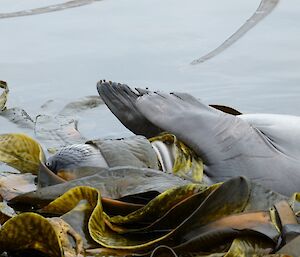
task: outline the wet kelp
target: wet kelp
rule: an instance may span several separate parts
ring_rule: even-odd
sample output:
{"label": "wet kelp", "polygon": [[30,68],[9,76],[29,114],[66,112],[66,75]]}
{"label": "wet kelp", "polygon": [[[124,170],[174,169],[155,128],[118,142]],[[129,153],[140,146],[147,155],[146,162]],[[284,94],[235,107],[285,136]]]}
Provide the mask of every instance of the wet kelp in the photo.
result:
{"label": "wet kelp", "polygon": [[[21,173],[2,176],[7,180],[0,179],[0,254],[7,254],[11,256],[49,256],[54,257],[69,256],[192,256],[296,256],[300,251],[299,242],[300,228],[299,224],[300,206],[299,193],[295,193],[290,199],[254,183],[243,177],[236,177],[222,183],[208,186],[202,182],[203,166],[202,161],[185,145],[169,134],[162,134],[150,140],[162,142],[171,146],[175,154],[174,165],[170,174],[157,170],[156,162],[151,164],[151,169],[145,167],[143,162],[137,167],[123,165],[119,158],[113,167],[76,167],[73,171],[77,178],[67,181],[50,170],[45,164],[46,158],[42,148],[38,142],[26,135],[20,134],[0,134],[0,161],[12,166]],[[106,155],[116,161],[111,154],[118,154],[112,147],[113,141],[89,141],[103,151],[105,145]],[[3,82],[5,93],[1,95],[0,100],[5,105],[8,91]],[[143,159],[139,152],[132,156]],[[24,189],[19,188],[21,179],[24,184]],[[14,187],[19,187],[13,192],[7,192]],[[186,179],[173,175],[178,173]],[[118,145],[123,145],[125,141],[120,141]],[[133,145],[137,141],[129,140]]]}
{"label": "wet kelp", "polygon": [[29,173],[37,174],[40,160],[44,160],[44,156],[43,151],[38,143],[37,143],[25,134],[4,134],[0,136],[0,161],[6,163],[11,166],[24,173],[31,172]]}
{"label": "wet kelp", "polygon": [[[172,249],[174,256],[184,256],[188,253],[192,253],[198,256],[251,256],[255,255],[262,256],[271,253],[275,249],[281,234],[280,225],[291,217],[279,213],[278,220],[272,218],[271,209],[259,210],[255,209],[255,203],[251,202],[250,194],[257,194],[255,187],[246,178],[234,178],[222,184],[206,187],[196,184],[191,184],[170,189],[157,196],[147,204],[125,215],[117,215],[111,216],[106,212],[110,204],[103,205],[100,191],[90,187],[82,186],[73,188],[43,208],[33,212],[16,215],[6,221],[0,231],[1,251],[18,252],[27,249],[40,251],[50,256],[78,256],[85,254],[89,256],[102,256],[106,254],[119,256],[144,255],[163,256],[163,251],[160,255],[157,247],[164,245],[166,249]],[[273,200],[271,204],[286,204],[287,208],[291,207],[278,195],[277,202]],[[260,201],[268,198],[268,194],[261,194]],[[287,210],[294,214],[292,209]]]}
{"label": "wet kelp", "polygon": [[[262,256],[274,253],[283,246],[284,253],[295,252],[295,241],[300,232],[298,221],[299,209],[299,194],[295,193],[290,199],[262,187],[243,177],[236,177],[225,182],[209,186],[202,183],[191,183],[176,176],[147,168],[119,167],[93,170],[93,174],[86,173],[87,176],[66,182],[44,166],[45,157],[39,143],[27,136],[16,134],[5,134],[0,137],[2,141],[3,161],[23,172],[31,171],[38,175],[38,180],[51,175],[55,178],[48,186],[42,183],[36,191],[18,195],[8,202],[9,206],[4,202],[0,205],[0,250],[14,256],[32,252],[50,256],[172,256],[185,256],[189,254],[196,256]],[[174,138],[163,135],[163,139],[175,143]]]}
{"label": "wet kelp", "polygon": [[[290,208],[288,204],[282,213],[276,204],[286,199],[276,193],[270,194],[269,190],[264,190],[242,177],[235,178],[220,184],[209,186],[201,184],[190,184],[185,182],[180,185],[171,177],[181,182],[180,178],[160,172],[165,178],[164,182],[165,188],[159,187],[159,181],[154,182],[159,172],[153,176],[146,175],[150,180],[143,184],[139,178],[151,170],[147,169],[136,171],[134,178],[136,183],[131,182],[132,186],[123,182],[132,177],[131,168],[119,168],[115,172],[121,175],[123,183],[116,190],[112,190],[114,184],[118,184],[117,180],[110,177],[114,172],[110,171],[105,173],[109,180],[105,181],[104,176],[97,183],[104,179],[102,186],[91,187],[83,184],[86,178],[80,178],[82,184],[69,188],[63,186],[76,180],[45,187],[40,189],[35,192],[17,197],[18,201],[11,200],[15,207],[29,202],[34,211],[21,213],[5,212],[5,208],[1,209],[2,216],[1,220],[0,239],[1,250],[12,253],[32,250],[44,253],[48,256],[79,256],[85,254],[100,256],[104,250],[110,254],[127,255],[151,255],[152,251],[161,245],[166,245],[177,255],[183,255],[187,253],[208,254],[216,253],[231,254],[235,256],[243,252],[268,254],[275,249],[283,227],[287,220],[286,209]],[[37,174],[38,164],[45,161],[42,150],[37,142],[28,137],[13,134],[1,136],[5,145],[6,139],[17,141],[26,141],[26,147],[21,144],[8,144],[3,147],[8,155],[3,160],[24,172],[31,170]],[[156,188],[159,194],[147,203],[143,204],[138,204],[115,200],[130,195],[151,191]],[[18,156],[14,151],[10,151],[10,145],[16,148],[22,147],[21,156],[31,153],[33,160],[29,158],[19,158],[16,164],[10,161],[10,157]],[[292,206],[297,206],[298,195],[295,195],[291,201]],[[150,189],[148,185],[150,181],[154,183],[154,188]],[[257,205],[257,202],[264,202],[265,206]],[[136,192],[129,188],[140,188]],[[96,181],[95,173],[91,181]],[[50,199],[45,202],[46,194]],[[157,250],[152,254],[158,255]],[[275,208],[269,210],[274,204]],[[49,191],[43,194],[43,190]],[[58,191],[59,187],[64,190]]]}

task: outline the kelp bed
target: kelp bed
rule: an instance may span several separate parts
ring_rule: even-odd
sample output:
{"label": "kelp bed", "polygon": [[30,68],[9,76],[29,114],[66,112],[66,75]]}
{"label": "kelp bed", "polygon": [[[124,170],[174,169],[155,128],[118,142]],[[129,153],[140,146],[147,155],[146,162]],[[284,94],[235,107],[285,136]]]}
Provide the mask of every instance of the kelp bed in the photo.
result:
{"label": "kelp bed", "polygon": [[[4,256],[147,256],[155,257],[162,256],[208,256],[213,257],[228,256],[300,256],[300,229],[299,225],[300,205],[300,194],[296,193],[288,198],[254,183],[243,177],[236,177],[222,183],[209,186],[201,182],[201,177],[198,172],[192,174],[192,180],[198,182],[192,183],[185,179],[153,169],[130,166],[89,170],[78,168],[78,172],[86,175],[66,182],[46,169],[44,153],[39,143],[26,135],[18,134],[0,134],[0,161],[18,170],[21,173],[0,173],[0,253]],[[174,172],[182,171],[188,163],[192,167],[195,160],[181,159],[175,166]],[[4,108],[8,90],[2,82],[4,90],[0,103]],[[164,140],[170,137],[163,135],[157,139]],[[195,172],[202,166],[197,161]],[[184,167],[180,167],[180,163],[185,163]]]}

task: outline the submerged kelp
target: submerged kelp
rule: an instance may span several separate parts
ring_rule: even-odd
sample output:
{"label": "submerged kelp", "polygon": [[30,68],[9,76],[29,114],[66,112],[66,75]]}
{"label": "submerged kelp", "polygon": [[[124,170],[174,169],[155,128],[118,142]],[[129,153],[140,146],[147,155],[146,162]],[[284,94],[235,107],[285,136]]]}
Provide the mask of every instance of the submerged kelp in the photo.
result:
{"label": "submerged kelp", "polygon": [[95,108],[104,103],[99,96],[89,96],[67,103],[61,110],[57,110],[51,115],[43,114],[46,109],[48,112],[51,105],[57,102],[50,100],[41,106],[41,113],[36,116],[32,116],[23,109],[18,107],[7,107],[6,105],[9,89],[7,83],[4,81],[0,81],[0,88],[4,89],[0,97],[0,116],[6,119],[31,135],[38,140],[40,144],[52,154],[56,152],[59,148],[70,144],[83,143],[87,140],[81,135],[77,129],[78,122],[76,116],[78,113]]}

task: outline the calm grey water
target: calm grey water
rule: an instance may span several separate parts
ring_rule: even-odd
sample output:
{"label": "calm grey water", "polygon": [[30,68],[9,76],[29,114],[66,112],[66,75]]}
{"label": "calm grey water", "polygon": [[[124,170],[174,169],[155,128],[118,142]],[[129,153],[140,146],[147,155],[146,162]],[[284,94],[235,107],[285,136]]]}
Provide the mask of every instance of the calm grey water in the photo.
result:
{"label": "calm grey water", "polygon": [[[53,113],[68,102],[84,96],[96,94],[96,82],[103,78],[124,83],[136,87],[148,87],[156,90],[188,92],[208,103],[213,103],[229,105],[247,113],[258,112],[300,114],[300,32],[300,6],[297,0],[282,0],[273,12],[231,47],[211,60],[198,65],[192,66],[190,62],[215,48],[234,32],[253,14],[260,2],[256,0],[187,0],[103,0],[84,6],[57,12],[7,19],[0,19],[0,79],[8,82],[10,87],[10,97],[8,105],[22,107],[34,116],[40,113]],[[105,106],[101,106],[78,117],[80,130],[87,137],[103,137],[129,134],[110,113]],[[0,0],[0,12],[3,13],[65,2],[56,0]],[[21,130],[0,117],[0,133],[20,131]],[[43,110],[39,107],[49,100],[55,100],[50,109]]]}

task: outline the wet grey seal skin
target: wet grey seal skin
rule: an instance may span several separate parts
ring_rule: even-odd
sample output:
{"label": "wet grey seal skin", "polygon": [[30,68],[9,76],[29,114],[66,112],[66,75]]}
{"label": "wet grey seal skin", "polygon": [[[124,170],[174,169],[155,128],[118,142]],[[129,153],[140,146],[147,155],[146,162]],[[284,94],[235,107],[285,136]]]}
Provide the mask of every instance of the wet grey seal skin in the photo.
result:
{"label": "wet grey seal skin", "polygon": [[[238,116],[230,115],[210,107],[202,103],[190,95],[183,93],[170,93],[172,94],[149,92],[149,91],[141,93],[131,99],[128,91],[129,87],[120,85],[117,91],[109,83],[102,83],[98,88],[99,93],[110,109],[112,108],[107,100],[110,97],[114,99],[114,106],[115,110],[114,114],[126,124],[127,120],[121,119],[129,114],[123,111],[121,115],[118,112],[118,106],[124,104],[124,100],[127,98],[135,112],[139,114],[139,117],[144,117],[135,122],[140,122],[145,119],[151,124],[160,129],[176,135],[179,140],[181,140],[195,151],[202,159],[205,165],[205,174],[209,179],[211,183],[223,181],[236,176],[245,176],[249,178],[253,181],[259,183],[268,188],[285,195],[290,195],[300,189],[300,156],[296,156],[289,155],[289,151],[282,151],[290,146],[282,144],[280,148],[273,143],[271,138]],[[117,100],[120,96],[123,102],[118,104]],[[100,93],[105,91],[105,97]],[[272,131],[273,135],[277,131]]]}
{"label": "wet grey seal skin", "polygon": [[[140,113],[138,109],[135,108],[135,100],[139,97],[139,93],[134,92],[126,85],[113,82],[107,82],[100,80],[97,85],[97,89],[101,97],[109,108],[121,122],[125,126],[130,130],[137,135],[143,135],[148,138],[153,137],[157,135],[163,131],[160,128],[150,122],[149,120],[145,119],[144,115]],[[102,87],[101,84],[111,86],[108,91],[106,87]],[[144,90],[140,93],[146,93],[148,90]]]}
{"label": "wet grey seal skin", "polygon": [[[104,80],[100,80],[97,84],[97,88],[98,92],[102,99],[115,116],[119,119],[121,123],[136,135],[142,135],[148,138],[150,138],[155,136],[164,131],[156,125],[147,120],[141,112],[136,108],[135,103],[138,97],[151,91],[146,89],[136,88],[135,92],[129,87],[127,85],[109,81],[108,83]],[[240,112],[230,107],[221,105],[209,105],[214,108],[233,115],[240,115]]]}

